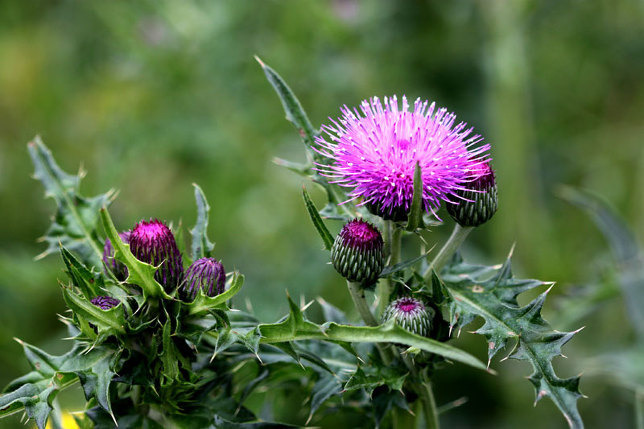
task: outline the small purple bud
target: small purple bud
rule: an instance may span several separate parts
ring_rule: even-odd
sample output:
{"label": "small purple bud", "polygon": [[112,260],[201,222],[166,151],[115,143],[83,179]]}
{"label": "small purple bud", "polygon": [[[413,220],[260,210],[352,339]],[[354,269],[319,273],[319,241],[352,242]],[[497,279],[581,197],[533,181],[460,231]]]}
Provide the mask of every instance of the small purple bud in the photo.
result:
{"label": "small purple bud", "polygon": [[213,258],[201,258],[192,263],[186,272],[185,279],[179,292],[182,298],[186,301],[192,301],[196,298],[197,294],[200,289],[208,296],[212,297],[220,294],[225,291],[225,270],[222,263]]}
{"label": "small purple bud", "polygon": [[142,221],[136,224],[131,233],[129,243],[132,254],[138,259],[143,262],[159,267],[155,275],[155,279],[163,286],[167,292],[171,291],[181,283],[183,276],[183,267],[182,258],[171,230],[161,221],[156,219],[148,221]]}
{"label": "small purple bud", "polygon": [[98,296],[90,300],[90,302],[103,310],[108,310],[120,304],[120,300],[107,296]]}
{"label": "small purple bud", "polygon": [[383,323],[395,318],[396,323],[405,329],[415,334],[426,337],[429,336],[432,326],[432,321],[435,315],[435,311],[430,307],[425,306],[423,302],[417,299],[409,297],[403,297],[391,302],[384,312],[382,318]]}
{"label": "small purple bud", "polygon": [[[109,239],[106,238],[103,251],[103,258],[104,266],[112,272],[119,281],[124,281],[128,276],[128,271],[126,266],[122,263],[114,258],[114,249]],[[124,243],[128,244],[129,242],[131,231],[125,231],[120,233],[119,232],[119,236]]]}
{"label": "small purple bud", "polygon": [[383,241],[380,231],[374,226],[367,222],[360,219],[354,219],[345,224],[335,240],[331,250],[331,260],[335,268],[343,277],[352,282],[358,282],[367,287],[373,285],[378,278],[384,266]]}

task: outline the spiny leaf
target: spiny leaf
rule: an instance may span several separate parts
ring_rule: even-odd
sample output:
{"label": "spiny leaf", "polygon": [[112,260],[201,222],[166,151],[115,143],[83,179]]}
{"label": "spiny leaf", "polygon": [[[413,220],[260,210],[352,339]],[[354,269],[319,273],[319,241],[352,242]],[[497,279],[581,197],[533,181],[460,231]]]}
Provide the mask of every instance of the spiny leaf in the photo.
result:
{"label": "spiny leaf", "polygon": [[202,289],[200,288],[194,301],[185,305],[188,307],[190,315],[197,315],[209,312],[217,309],[226,310],[226,302],[235,296],[240,290],[244,282],[244,276],[236,271],[231,278],[230,285],[224,292],[213,297],[208,296],[204,294]]}
{"label": "spiny leaf", "polygon": [[142,289],[144,297],[162,297],[167,299],[171,299],[154,277],[157,268],[151,265],[138,260],[131,252],[129,244],[125,244],[120,237],[106,208],[101,208],[100,213],[101,219],[107,236],[110,240],[114,249],[114,257],[126,265],[128,269],[128,277],[125,282],[129,284],[133,284],[137,285]]}
{"label": "spiny leaf", "polygon": [[571,332],[554,331],[541,316],[541,310],[549,289],[541,294],[529,304],[523,307],[518,306],[517,296],[525,291],[549,284],[538,280],[516,279],[512,274],[510,258],[500,267],[475,266],[465,263],[458,256],[443,271],[443,280],[450,297],[450,314],[453,327],[460,328],[468,324],[477,316],[482,317],[485,323],[475,332],[486,337],[489,344],[488,352],[489,360],[500,350],[506,346],[514,344],[513,358],[529,361],[533,367],[533,373],[529,378],[536,389],[536,401],[545,396],[550,397],[560,410],[572,428],[582,428],[583,423],[576,404],[578,398],[582,396],[578,389],[579,377],[563,379],[556,375],[552,366],[552,358],[561,355],[561,349],[577,331]]}
{"label": "spiny leaf", "polygon": [[328,230],[321,217],[320,216],[318,211],[314,204],[310,198],[306,190],[303,186],[302,194],[306,205],[307,211],[316,229],[320,235],[323,241],[326,250],[330,251],[333,245],[334,241],[333,237]]}
{"label": "spiny leaf", "polygon": [[75,313],[81,316],[87,321],[95,325],[99,332],[99,334],[103,333],[112,334],[121,334],[125,333],[125,320],[123,306],[120,304],[107,310],[104,310],[93,304],[86,298],[73,292],[69,287],[63,287],[63,297],[68,307]]}
{"label": "spiny leaf", "polygon": [[286,119],[294,124],[307,148],[307,152],[308,156],[316,159],[320,156],[312,149],[316,133],[309,119],[296,96],[279,74],[257,57],[255,58],[262,68],[269,82],[277,93],[284,109],[286,115]]}
{"label": "spiny leaf", "polygon": [[197,184],[192,184],[195,188],[195,197],[197,208],[197,218],[195,226],[190,231],[192,238],[192,244],[191,248],[193,261],[205,257],[210,257],[215,245],[209,241],[207,235],[208,219],[210,207],[202,190]]}
{"label": "spiny leaf", "polygon": [[38,135],[28,145],[29,153],[35,168],[34,177],[45,186],[45,195],[54,199],[57,205],[57,209],[52,223],[42,240],[48,244],[47,249],[37,257],[41,258],[57,251],[60,243],[68,249],[77,253],[86,265],[96,267],[101,267],[102,249],[102,244],[98,238],[96,231],[98,220],[98,210],[102,207],[109,205],[113,199],[115,194],[112,190],[100,195],[89,198],[83,197],[79,192],[80,181],[83,176],[83,171],[76,175],[71,175],[63,171],[56,163],[51,152],[43,143]]}
{"label": "spiny leaf", "polygon": [[179,372],[178,353],[172,339],[172,330],[171,321],[169,318],[163,326],[161,350],[160,353],[160,358],[163,364],[163,375],[166,379],[168,384],[177,379]]}
{"label": "spiny leaf", "polygon": [[80,289],[83,294],[87,299],[91,299],[101,294],[101,288],[103,285],[103,281],[101,276],[96,276],[71,253],[61,244],[60,251],[64,262],[67,268],[68,274],[72,280],[74,285]]}
{"label": "spiny leaf", "polygon": [[289,297],[290,313],[284,321],[273,324],[259,324],[259,329],[262,337],[260,342],[269,344],[308,339],[313,339],[336,342],[377,343],[400,343],[442,356],[448,359],[461,362],[480,369],[486,369],[485,365],[473,356],[455,347],[424,337],[416,335],[393,323],[393,320],[386,324],[375,327],[365,327],[341,325],[335,323],[331,323],[320,326],[304,319],[303,313]]}
{"label": "spiny leaf", "polygon": [[[103,360],[110,360],[113,352],[107,349],[97,348],[85,353],[78,343],[70,351],[60,356],[53,356],[32,345],[19,341],[23,348],[28,359],[35,370],[30,373],[11,382],[0,396],[0,418],[25,410],[29,418],[34,419],[39,428],[44,428],[49,414],[52,410],[50,404],[58,392],[72,385],[78,381],[80,376],[91,374],[95,370],[100,376],[105,377],[109,374],[110,382],[113,374],[100,366]],[[108,404],[100,398],[99,403]],[[107,387],[102,390],[107,395]]]}
{"label": "spiny leaf", "polygon": [[414,231],[418,228],[423,227],[423,190],[422,171],[419,163],[417,162],[414,170],[413,189],[413,198],[408,217],[407,231]]}

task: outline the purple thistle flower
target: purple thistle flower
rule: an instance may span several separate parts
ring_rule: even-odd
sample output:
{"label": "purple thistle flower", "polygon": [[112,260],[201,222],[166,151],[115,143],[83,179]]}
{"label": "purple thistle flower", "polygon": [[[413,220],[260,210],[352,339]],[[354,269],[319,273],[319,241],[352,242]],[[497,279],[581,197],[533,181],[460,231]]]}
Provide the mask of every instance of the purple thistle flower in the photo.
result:
{"label": "purple thistle flower", "polygon": [[225,270],[221,262],[213,258],[200,258],[191,264],[185,275],[185,280],[180,290],[180,294],[185,301],[193,301],[196,297],[200,288],[207,296],[213,297],[220,294],[225,291]]}
{"label": "purple thistle flower", "polygon": [[323,125],[322,129],[331,141],[316,137],[317,151],[332,162],[327,165],[318,163],[317,171],[339,185],[351,189],[349,201],[361,199],[360,205],[366,205],[378,214],[388,219],[405,220],[413,198],[413,180],[416,163],[421,166],[424,209],[435,214],[442,201],[457,202],[456,191],[465,189],[465,185],[479,176],[472,167],[488,159],[489,144],[473,147],[483,139],[478,135],[469,136],[473,131],[463,121],[455,125],[456,116],[443,108],[436,109],[435,104],[417,99],[411,112],[406,97],[402,96],[402,108],[399,109],[397,97],[384,98],[384,106],[377,97],[361,102],[361,113],[355,108],[351,111],[346,105],[341,110],[343,116],[336,121],[330,118],[332,125]]}
{"label": "purple thistle flower", "polygon": [[161,221],[156,219],[148,221],[142,221],[136,224],[131,233],[129,243],[132,254],[138,259],[143,262],[159,267],[155,275],[155,279],[169,292],[179,285],[183,277],[183,262],[174,237],[170,229]]}
{"label": "purple thistle flower", "polygon": [[90,302],[103,310],[108,310],[120,304],[120,300],[107,296],[98,296],[90,300]]}
{"label": "purple thistle flower", "polygon": [[[119,261],[114,258],[114,249],[109,239],[106,238],[103,251],[103,258],[104,266],[112,272],[119,281],[124,281],[128,276],[128,272],[127,268],[123,263]],[[120,233],[119,232],[119,236],[124,243],[128,244],[129,242],[131,231],[125,231]]]}

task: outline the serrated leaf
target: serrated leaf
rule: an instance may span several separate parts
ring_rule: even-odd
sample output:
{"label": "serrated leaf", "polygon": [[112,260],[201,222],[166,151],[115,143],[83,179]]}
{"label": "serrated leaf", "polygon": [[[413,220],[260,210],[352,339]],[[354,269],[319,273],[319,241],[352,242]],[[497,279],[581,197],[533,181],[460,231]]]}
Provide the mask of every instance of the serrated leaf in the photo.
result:
{"label": "serrated leaf", "polygon": [[375,327],[365,327],[341,325],[335,323],[331,323],[321,326],[304,319],[303,313],[289,297],[288,299],[290,310],[288,317],[284,321],[273,324],[260,324],[258,327],[262,337],[260,342],[269,344],[308,339],[313,339],[336,342],[365,343],[401,343],[463,363],[481,369],[486,369],[486,366],[472,355],[450,345],[416,335],[393,323],[393,319],[388,323]]}
{"label": "serrated leaf", "polygon": [[195,226],[190,231],[192,238],[191,252],[193,261],[205,257],[210,257],[215,246],[207,237],[208,217],[209,217],[210,207],[202,190],[197,184],[193,184],[197,209],[197,218]]}
{"label": "serrated leaf", "polygon": [[177,351],[172,338],[172,331],[171,320],[168,319],[163,326],[161,347],[160,354],[160,358],[163,365],[163,375],[168,381],[170,383],[176,380],[179,374],[178,351]]}
{"label": "serrated leaf", "polygon": [[531,362],[534,371],[529,378],[535,387],[537,395],[536,401],[545,396],[550,397],[560,410],[572,428],[582,428],[583,423],[578,411],[576,403],[581,394],[578,389],[579,377],[561,379],[556,375],[552,366],[552,359],[560,355],[562,346],[568,342],[576,332],[561,332],[552,330],[548,324],[541,316],[541,310],[548,291],[541,294],[526,306],[520,307],[517,301],[517,296],[525,291],[549,284],[541,281],[528,279],[518,279],[513,276],[509,259],[500,267],[473,266],[464,262],[459,258],[455,258],[443,271],[443,281],[450,296],[450,310],[453,326],[460,328],[468,324],[477,316],[483,318],[485,324],[475,332],[486,337],[489,345],[488,354],[490,361],[501,348],[514,344],[514,352],[511,357]]}
{"label": "serrated leaf", "polygon": [[414,170],[413,189],[413,198],[408,216],[407,231],[414,231],[418,228],[423,228],[423,188],[422,171],[419,162],[417,162]]}
{"label": "serrated leaf", "polygon": [[38,257],[43,257],[58,251],[59,242],[68,249],[77,253],[87,266],[101,267],[102,244],[98,238],[96,231],[98,223],[98,212],[100,208],[110,204],[115,194],[111,190],[103,194],[89,198],[83,197],[79,191],[80,183],[83,173],[76,175],[71,175],[63,171],[56,163],[51,152],[43,143],[38,135],[27,145],[35,170],[34,177],[42,183],[45,188],[45,195],[55,200],[57,207],[53,222],[42,239],[49,247]]}
{"label": "serrated leaf", "polygon": [[39,428],[44,428],[48,416],[52,409],[50,404],[58,392],[74,384],[79,380],[78,376],[91,373],[92,370],[98,370],[104,377],[107,371],[99,366],[102,359],[108,359],[114,353],[110,350],[97,348],[85,353],[80,345],[76,344],[70,351],[60,356],[53,356],[27,343],[20,342],[30,363],[35,371],[30,373],[11,382],[0,396],[0,418],[20,411],[24,409],[28,417],[35,420]]}
{"label": "serrated leaf", "polygon": [[370,396],[374,389],[380,386],[386,385],[393,390],[401,390],[405,380],[409,374],[407,373],[399,373],[393,368],[383,367],[376,371],[370,371],[368,370],[372,368],[367,368],[368,372],[374,372],[370,374],[365,373],[361,367],[358,367],[349,380],[344,384],[344,390],[348,391],[360,389],[366,389]]}
{"label": "serrated leaf", "polygon": [[310,198],[306,190],[307,189],[303,187],[302,193],[308,213],[315,227],[322,239],[326,250],[330,251],[333,245],[334,241],[333,237],[328,230],[321,217],[320,216],[318,211],[314,204]]}
{"label": "serrated leaf", "polygon": [[236,271],[231,278],[230,285],[224,292],[213,297],[208,296],[204,294],[202,289],[199,290],[194,301],[185,304],[189,311],[190,315],[194,316],[217,310],[227,310],[226,302],[235,296],[242,288],[244,281],[244,276]]}
{"label": "serrated leaf", "polygon": [[101,208],[99,212],[107,236],[110,240],[114,249],[114,257],[126,265],[128,269],[128,277],[124,282],[139,286],[142,290],[144,298],[151,297],[162,297],[167,299],[171,299],[154,277],[157,268],[149,264],[140,261],[131,253],[129,244],[125,244],[120,237],[106,208]]}
{"label": "serrated leaf", "polygon": [[102,277],[96,276],[71,253],[63,246],[61,244],[60,249],[61,255],[67,268],[67,272],[75,286],[79,288],[83,294],[87,299],[91,299],[101,294],[101,288],[103,285]]}
{"label": "serrated leaf", "polygon": [[125,333],[125,318],[122,304],[120,304],[107,310],[104,310],[93,304],[86,298],[77,294],[68,287],[62,287],[64,299],[68,307],[75,313],[79,315],[88,322],[96,326],[99,333],[114,334],[121,334]]}
{"label": "serrated leaf", "polygon": [[316,160],[320,156],[312,149],[316,133],[309,119],[296,96],[279,74],[257,57],[255,57],[262,68],[269,82],[277,93],[284,109],[286,115],[286,119],[292,123],[297,129],[308,150],[306,154]]}

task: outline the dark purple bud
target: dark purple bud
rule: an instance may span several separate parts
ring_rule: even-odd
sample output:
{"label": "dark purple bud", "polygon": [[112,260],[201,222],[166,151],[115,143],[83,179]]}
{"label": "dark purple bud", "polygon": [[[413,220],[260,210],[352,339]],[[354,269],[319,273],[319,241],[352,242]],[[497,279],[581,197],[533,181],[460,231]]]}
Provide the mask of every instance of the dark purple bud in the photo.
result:
{"label": "dark purple bud", "polygon": [[331,250],[331,260],[336,270],[349,281],[361,283],[365,287],[371,286],[378,278],[384,266],[383,240],[380,231],[374,226],[367,222],[360,219],[354,219],[345,224],[335,240]]}
{"label": "dark purple bud", "polygon": [[182,298],[186,301],[192,301],[196,298],[197,294],[200,289],[208,296],[212,297],[225,292],[225,270],[222,263],[213,258],[201,258],[192,263],[186,272],[185,276],[185,280],[179,292]]}
{"label": "dark purple bud", "polygon": [[[128,271],[126,266],[122,263],[114,258],[114,249],[109,239],[106,239],[104,246],[103,253],[103,258],[104,266],[112,272],[119,281],[124,281],[128,276]],[[119,233],[121,240],[126,244],[130,243],[129,242],[131,231],[126,231]]]}
{"label": "dark purple bud", "polygon": [[108,310],[120,304],[120,300],[107,296],[98,296],[93,298],[90,302],[103,310]]}
{"label": "dark purple bud", "polygon": [[183,277],[183,267],[182,258],[171,230],[161,221],[155,219],[148,221],[142,221],[136,224],[131,233],[129,241],[131,251],[134,256],[141,261],[152,265],[158,268],[155,278],[164,288],[168,292],[170,292],[179,285]]}

